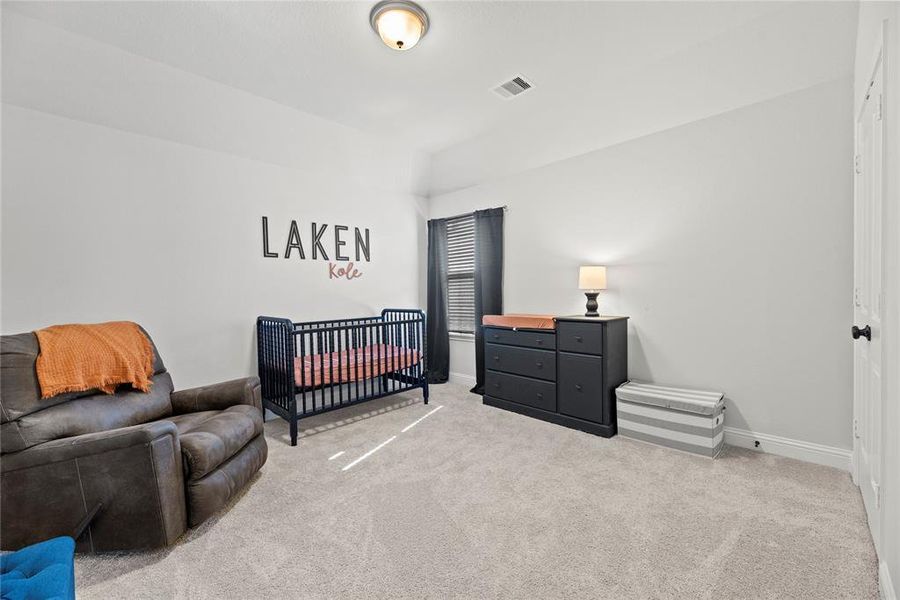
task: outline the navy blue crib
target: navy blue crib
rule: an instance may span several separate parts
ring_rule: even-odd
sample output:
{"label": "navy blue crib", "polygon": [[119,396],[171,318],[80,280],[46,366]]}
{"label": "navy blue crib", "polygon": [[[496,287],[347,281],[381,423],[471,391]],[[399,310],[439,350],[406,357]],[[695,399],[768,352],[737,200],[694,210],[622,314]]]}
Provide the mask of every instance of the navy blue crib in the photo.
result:
{"label": "navy blue crib", "polygon": [[422,387],[425,405],[429,397],[425,360],[425,312],[415,309],[384,309],[380,316],[306,322],[295,322],[283,318],[260,316],[257,320],[258,368],[263,406],[289,422],[292,447],[297,444],[298,420],[361,402]]}

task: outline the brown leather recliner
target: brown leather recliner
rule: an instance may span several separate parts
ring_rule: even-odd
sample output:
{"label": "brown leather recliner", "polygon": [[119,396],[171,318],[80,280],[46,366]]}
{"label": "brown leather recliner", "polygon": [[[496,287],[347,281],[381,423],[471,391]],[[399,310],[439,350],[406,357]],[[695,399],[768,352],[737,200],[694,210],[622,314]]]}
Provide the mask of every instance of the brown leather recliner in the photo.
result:
{"label": "brown leather recliner", "polygon": [[70,393],[41,400],[34,364],[40,349],[35,334],[0,336],[0,540],[5,551],[59,535],[69,535],[99,504],[100,508],[76,546],[79,551],[103,551],[159,547],[172,544],[188,527],[198,525],[224,506],[265,463],[267,456],[258,379],[254,377],[176,392],[155,346],[153,389],[147,394],[123,386],[113,396],[94,392]]}

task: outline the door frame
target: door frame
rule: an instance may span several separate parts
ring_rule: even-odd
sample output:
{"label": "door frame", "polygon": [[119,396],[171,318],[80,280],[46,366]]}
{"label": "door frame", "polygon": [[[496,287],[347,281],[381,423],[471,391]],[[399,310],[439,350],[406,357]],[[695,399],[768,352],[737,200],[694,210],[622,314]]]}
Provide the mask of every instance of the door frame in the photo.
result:
{"label": "door frame", "polygon": [[[881,69],[882,111],[887,107],[884,99],[887,94],[888,86],[885,65],[885,42],[887,38],[887,22],[882,22],[877,38],[873,58],[867,63],[869,66],[866,87],[860,109],[854,116],[854,136],[853,193],[854,229],[853,233],[854,275],[851,304],[854,321],[856,316],[856,263],[855,259],[856,245],[856,210],[859,188],[857,181],[856,160],[860,156],[859,133],[858,123],[865,112],[868,93],[879,69]],[[887,246],[885,233],[890,231],[887,225],[886,215],[889,201],[887,197],[887,172],[885,167],[888,133],[886,126],[889,120],[882,117],[881,121],[882,135],[882,162],[881,175],[882,199],[880,221],[882,232],[881,257],[882,279],[882,299],[885,294],[886,280],[884,271],[887,256],[885,250]],[[851,475],[854,485],[860,486],[859,475],[860,455],[857,431],[859,424],[859,409],[854,384],[853,388],[852,435],[853,450],[851,464]],[[888,377],[882,377],[881,384],[881,450],[879,454],[880,472],[884,477],[884,445],[886,425],[888,391],[887,386]],[[885,334],[895,326],[886,318],[883,301],[881,330],[877,333],[883,338],[880,345],[881,365],[885,368]],[[869,527],[876,548],[880,548],[883,526],[883,500],[879,507],[879,515],[877,531]],[[851,363],[855,375],[855,359]],[[871,523],[867,514],[867,524]],[[853,344],[860,343],[857,339]]]}

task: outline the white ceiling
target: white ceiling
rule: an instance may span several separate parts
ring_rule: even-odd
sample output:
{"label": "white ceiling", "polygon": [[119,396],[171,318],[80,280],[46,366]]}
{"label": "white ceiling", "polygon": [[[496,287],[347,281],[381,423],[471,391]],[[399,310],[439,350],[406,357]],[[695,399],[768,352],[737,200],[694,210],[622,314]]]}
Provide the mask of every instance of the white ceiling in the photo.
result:
{"label": "white ceiling", "polygon": [[[686,2],[422,2],[432,21],[431,31],[415,49],[401,54],[384,47],[368,26],[369,2],[5,2],[4,7],[119,48],[305,111],[433,153],[472,138],[552,112],[589,110],[600,94],[647,75],[647,66],[662,63],[713,38],[720,38],[784,8],[785,4],[753,2],[690,3]],[[537,87],[522,97],[504,101],[489,90],[519,72],[532,79]]]}

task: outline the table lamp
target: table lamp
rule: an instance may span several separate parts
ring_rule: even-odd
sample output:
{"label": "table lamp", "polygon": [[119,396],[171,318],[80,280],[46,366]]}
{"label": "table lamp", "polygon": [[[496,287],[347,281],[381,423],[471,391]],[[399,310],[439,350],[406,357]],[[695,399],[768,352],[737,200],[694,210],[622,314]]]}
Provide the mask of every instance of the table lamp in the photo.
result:
{"label": "table lamp", "polygon": [[599,317],[597,298],[600,290],[606,290],[606,266],[581,266],[579,272],[579,289],[584,290],[587,300],[585,317]]}

